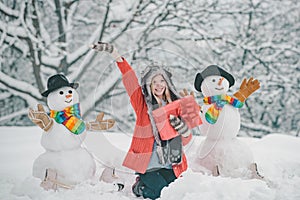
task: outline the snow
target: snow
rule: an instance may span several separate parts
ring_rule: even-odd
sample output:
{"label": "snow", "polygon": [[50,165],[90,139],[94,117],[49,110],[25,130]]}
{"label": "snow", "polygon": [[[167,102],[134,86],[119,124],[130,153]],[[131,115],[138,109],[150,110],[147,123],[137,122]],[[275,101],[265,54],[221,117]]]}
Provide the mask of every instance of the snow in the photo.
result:
{"label": "snow", "polygon": [[[1,71],[0,73],[0,77],[2,80],[6,80],[7,83],[9,83],[8,85],[4,84],[4,87],[3,86],[1,87],[5,88],[9,91],[14,89],[18,89],[17,90],[15,94],[27,100],[29,105],[33,105],[32,106],[37,104],[37,101],[34,97],[33,99],[33,95],[37,97],[39,99],[43,98],[37,88],[26,82],[20,80],[16,80],[10,76],[7,75]],[[23,91],[28,91],[28,93],[27,93]],[[9,87],[6,86],[10,85],[9,86]],[[6,82],[2,82],[4,83]],[[20,89],[21,88],[23,89]]]}
{"label": "snow", "polygon": [[6,11],[4,12],[15,17],[18,17],[19,12],[15,11],[16,10],[11,9],[4,4],[5,3],[0,2],[0,10]]}
{"label": "snow", "polygon": [[[121,163],[120,158],[124,156],[131,140],[131,136],[127,134],[115,132],[89,132],[85,141],[84,147],[93,153],[97,161],[97,169],[96,176],[93,180],[89,180],[78,185],[73,190],[45,191],[39,186],[40,180],[32,176],[32,168],[34,160],[45,151],[40,144],[41,134],[41,130],[37,127],[0,127],[0,157],[1,161],[0,170],[0,199],[7,200],[23,200],[36,199],[51,200],[70,199],[74,200],[85,199],[108,199],[113,200],[117,199],[126,200],[137,199],[130,191],[131,185],[134,181],[135,175],[131,172],[117,167],[117,174],[121,177],[126,177],[124,190],[120,192],[113,192],[114,186],[111,184],[98,181],[104,165],[118,165]],[[265,181],[253,179],[232,178],[224,177],[215,177],[205,174],[193,172],[190,168],[178,179],[168,187],[163,189],[161,199],[178,199],[182,200],[199,199],[207,199],[211,200],[218,199],[253,199],[258,200],[281,199],[289,200],[300,199],[300,153],[300,138],[286,135],[273,133],[266,136],[261,139],[245,138],[239,138],[249,146],[252,151],[260,173],[265,176]],[[205,137],[201,136],[194,136],[193,140],[185,149],[189,162],[195,157],[196,150]]]}

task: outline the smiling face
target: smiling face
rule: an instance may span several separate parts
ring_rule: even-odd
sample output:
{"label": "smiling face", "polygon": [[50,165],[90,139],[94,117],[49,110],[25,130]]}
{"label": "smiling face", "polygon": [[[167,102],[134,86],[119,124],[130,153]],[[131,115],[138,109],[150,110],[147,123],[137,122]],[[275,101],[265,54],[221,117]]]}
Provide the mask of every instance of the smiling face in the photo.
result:
{"label": "smiling face", "polygon": [[226,94],[229,89],[229,81],[223,77],[221,76],[219,76],[215,75],[217,76],[212,76],[206,77],[203,81],[201,85],[201,90],[204,96],[211,96],[215,95]]}
{"label": "smiling face", "polygon": [[50,109],[53,110],[60,111],[67,107],[71,106],[77,103],[79,103],[79,96],[77,92],[74,88],[68,87],[63,87],[50,93],[47,98],[47,103]]}
{"label": "smiling face", "polygon": [[167,86],[167,84],[165,80],[162,75],[159,74],[154,77],[153,78],[151,82],[151,90],[153,94],[160,98],[162,98]]}

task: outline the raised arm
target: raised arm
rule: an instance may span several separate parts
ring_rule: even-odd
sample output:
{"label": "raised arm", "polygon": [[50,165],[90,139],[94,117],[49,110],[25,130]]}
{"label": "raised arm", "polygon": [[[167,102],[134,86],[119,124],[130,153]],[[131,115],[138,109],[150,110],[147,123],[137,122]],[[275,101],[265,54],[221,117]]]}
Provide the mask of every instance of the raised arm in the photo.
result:
{"label": "raised arm", "polygon": [[138,79],[134,71],[124,58],[120,56],[116,48],[111,44],[102,42],[98,42],[98,43],[91,45],[91,48],[97,51],[104,51],[110,53],[111,57],[113,57],[113,59],[117,61],[117,65],[120,70],[122,74],[122,80],[125,88],[130,98],[130,101],[138,117],[141,110],[142,109],[146,108],[146,106],[142,92],[142,90],[139,84]]}

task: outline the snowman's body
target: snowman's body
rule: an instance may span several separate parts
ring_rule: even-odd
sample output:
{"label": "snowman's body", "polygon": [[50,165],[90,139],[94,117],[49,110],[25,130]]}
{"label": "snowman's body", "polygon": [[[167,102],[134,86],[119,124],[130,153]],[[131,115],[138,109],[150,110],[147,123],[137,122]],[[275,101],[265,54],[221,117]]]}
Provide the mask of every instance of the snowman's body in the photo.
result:
{"label": "snowman's body", "polygon": [[[210,173],[214,173],[217,167],[218,171],[222,176],[239,177],[244,177],[250,175],[251,171],[248,169],[253,162],[253,156],[251,151],[247,145],[237,138],[240,127],[240,116],[238,108],[236,108],[229,104],[226,104],[221,111],[219,116],[215,124],[211,124],[205,119],[205,114],[211,105],[203,105],[201,114],[200,115],[203,123],[200,127],[201,134],[205,135],[206,137],[199,147],[193,165],[193,171],[208,171]],[[222,80],[220,86],[216,83],[223,77],[219,76],[210,76],[205,78],[202,84],[202,92],[204,96],[211,96],[215,95],[226,94],[229,88],[229,84],[226,79]]]}
{"label": "snowman's body", "polygon": [[[33,168],[33,176],[43,179],[45,176],[46,169],[52,169],[56,171],[58,175],[57,180],[66,184],[76,184],[91,178],[95,175],[96,165],[92,156],[86,149],[81,146],[86,136],[86,131],[84,131],[80,134],[77,135],[68,130],[63,124],[59,124],[54,120],[53,126],[48,132],[44,132],[41,139],[41,145],[45,148],[46,152],[42,154],[34,161]],[[64,109],[66,107],[70,106],[79,102],[78,94],[75,89],[68,87],[63,87],[49,94],[47,101],[50,109],[59,111]]]}

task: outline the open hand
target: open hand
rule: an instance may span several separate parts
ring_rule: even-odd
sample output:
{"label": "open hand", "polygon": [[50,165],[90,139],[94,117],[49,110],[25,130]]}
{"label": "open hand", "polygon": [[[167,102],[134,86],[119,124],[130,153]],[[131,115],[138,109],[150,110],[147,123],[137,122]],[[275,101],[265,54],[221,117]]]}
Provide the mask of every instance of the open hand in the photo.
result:
{"label": "open hand", "polygon": [[192,95],[195,99],[194,92],[193,91],[189,92],[191,93],[189,94],[186,88],[184,88],[182,92],[181,90],[179,93],[181,97],[186,97],[184,96]]}
{"label": "open hand", "polygon": [[28,116],[31,121],[37,125],[42,129],[45,131],[47,131],[52,127],[53,123],[53,121],[48,115],[45,111],[42,105],[40,104],[38,104],[38,110],[34,110],[31,108],[29,108]]}
{"label": "open hand", "polygon": [[238,91],[233,95],[236,97],[242,102],[243,102],[253,93],[260,88],[260,82],[252,77],[248,80],[245,78],[241,84],[239,91]]}
{"label": "open hand", "polygon": [[246,77],[243,81],[240,87],[241,91],[242,90],[246,88],[251,92],[251,94],[260,88],[260,82],[256,79],[255,79],[252,77],[247,81]]}
{"label": "open hand", "polygon": [[95,131],[106,130],[110,129],[114,125],[115,121],[116,120],[110,119],[103,120],[104,114],[102,111],[101,114],[100,112],[96,118],[96,120],[91,122],[87,122],[87,125],[86,123],[87,130]]}

